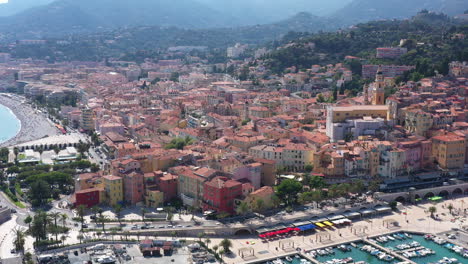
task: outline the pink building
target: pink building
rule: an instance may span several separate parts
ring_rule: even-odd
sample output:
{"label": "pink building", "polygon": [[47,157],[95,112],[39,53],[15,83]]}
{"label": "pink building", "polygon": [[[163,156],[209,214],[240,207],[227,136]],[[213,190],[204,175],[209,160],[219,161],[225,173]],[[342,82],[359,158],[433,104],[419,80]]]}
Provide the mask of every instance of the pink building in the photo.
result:
{"label": "pink building", "polygon": [[112,132],[122,135],[126,134],[125,133],[125,127],[123,124],[115,122],[105,122],[107,123],[99,124],[98,130],[101,134],[102,135]]}
{"label": "pink building", "polygon": [[116,160],[111,163],[112,169],[113,174],[118,175],[126,174],[133,171],[139,171],[141,167],[141,165],[137,160],[129,158],[130,159],[120,159]]}
{"label": "pink building", "polygon": [[233,179],[239,180],[243,179],[247,179],[254,187],[255,189],[259,189],[261,186],[261,182],[262,174],[261,176],[262,168],[262,164],[260,163],[252,163],[241,167],[236,168],[233,172]]}
{"label": "pink building", "polygon": [[144,178],[143,174],[136,172],[132,172],[132,173],[124,175],[123,180],[124,178],[124,200],[129,204],[134,205],[138,203],[143,201],[144,189]]}
{"label": "pink building", "polygon": [[398,147],[405,151],[406,160],[405,163],[411,171],[416,171],[420,169],[421,167],[422,146],[420,141],[411,141],[407,142],[400,142]]}

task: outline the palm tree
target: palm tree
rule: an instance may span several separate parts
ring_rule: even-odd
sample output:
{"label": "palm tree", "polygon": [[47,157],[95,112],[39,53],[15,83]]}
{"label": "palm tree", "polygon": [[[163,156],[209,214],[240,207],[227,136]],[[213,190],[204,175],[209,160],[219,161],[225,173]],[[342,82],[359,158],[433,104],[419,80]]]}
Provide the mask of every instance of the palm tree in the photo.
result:
{"label": "palm tree", "polygon": [[199,239],[199,241],[202,241],[202,237],[203,238],[206,236],[204,232],[199,232],[201,233],[197,233],[199,234],[197,235]]}
{"label": "palm tree", "polygon": [[77,208],[77,213],[80,218],[81,225],[81,229],[83,228],[84,220],[84,218],[86,207],[85,205],[79,205]]}
{"label": "palm tree", "polygon": [[237,213],[241,215],[246,215],[250,210],[249,205],[244,201],[242,202],[241,202],[236,210]]}
{"label": "palm tree", "polygon": [[428,209],[431,214],[431,218],[434,218],[434,214],[437,212],[437,208],[434,206],[429,207]]}
{"label": "palm tree", "polygon": [[60,151],[60,149],[56,146],[55,145],[53,149],[56,155],[58,155]]}
{"label": "palm tree", "polygon": [[61,240],[64,247],[65,245],[65,241],[67,237],[66,235],[62,235],[61,238]]}
{"label": "palm tree", "polygon": [[224,263],[223,259],[223,255],[227,252],[225,250],[221,248],[219,251],[219,255],[221,259],[222,263]]}
{"label": "palm tree", "polygon": [[56,237],[56,241],[58,241],[58,230],[57,221],[60,216],[60,213],[58,212],[52,212],[51,214],[50,212],[48,216],[50,220],[54,222],[54,232]]}
{"label": "palm tree", "polygon": [[15,234],[15,238],[13,242],[15,249],[17,252],[21,252],[21,254],[24,250],[25,240],[25,236],[24,232],[19,229],[16,229],[14,230]]}
{"label": "palm tree", "polygon": [[31,228],[31,224],[33,220],[33,219],[29,214],[25,219],[24,221],[27,225],[28,224],[29,231]]}
{"label": "palm tree", "polygon": [[211,242],[212,241],[208,238],[206,238],[205,241],[206,246],[208,247]]}
{"label": "palm tree", "polygon": [[454,208],[453,204],[449,204],[447,207],[448,211],[449,209],[450,214],[452,214],[452,211]]}
{"label": "palm tree", "polygon": [[101,209],[99,209],[99,221],[101,222],[102,226],[103,233],[105,234],[105,220],[106,220],[104,215],[103,214],[103,210]]}
{"label": "palm tree", "polygon": [[79,239],[79,243],[81,244],[84,237],[82,233],[80,233],[79,235],[78,233],[77,239]]}
{"label": "palm tree", "polygon": [[223,249],[225,253],[231,252],[230,251],[231,246],[232,248],[232,241],[226,238],[224,239],[220,242],[220,245]]}
{"label": "palm tree", "polygon": [[264,208],[265,202],[263,199],[257,199],[256,202],[256,211],[261,212],[262,212]]}
{"label": "palm tree", "polygon": [[146,225],[145,219],[145,215],[148,211],[144,208],[141,208],[141,212],[142,222]]}
{"label": "palm tree", "polygon": [[190,211],[191,217],[191,221],[194,221],[195,217],[195,208],[191,206],[188,208],[189,213]]}
{"label": "palm tree", "polygon": [[213,248],[214,252],[216,253],[219,247],[217,246],[219,245],[214,245]]}
{"label": "palm tree", "polygon": [[66,227],[66,220],[68,219],[68,215],[64,213],[62,214],[61,215],[61,219],[63,227],[64,231]]}
{"label": "palm tree", "polygon": [[93,206],[91,209],[94,215],[94,221],[97,226],[98,220],[97,222],[98,218],[97,220],[97,215],[100,210],[100,208],[96,206]]}
{"label": "palm tree", "polygon": [[119,220],[119,225],[122,225],[120,215],[122,211],[122,206],[120,204],[116,204],[114,207],[114,209],[118,222]]}
{"label": "palm tree", "polygon": [[172,221],[174,216],[172,212],[168,212],[167,215],[167,219],[172,225]]}
{"label": "palm tree", "polygon": [[19,149],[18,147],[14,147],[13,152],[14,150],[15,157],[15,161],[18,159]]}

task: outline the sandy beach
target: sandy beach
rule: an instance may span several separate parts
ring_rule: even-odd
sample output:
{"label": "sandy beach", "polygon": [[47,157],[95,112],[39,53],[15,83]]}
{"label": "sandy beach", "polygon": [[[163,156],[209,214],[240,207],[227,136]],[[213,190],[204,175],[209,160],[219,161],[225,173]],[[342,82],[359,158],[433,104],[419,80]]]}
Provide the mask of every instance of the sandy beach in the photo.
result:
{"label": "sandy beach", "polygon": [[47,136],[58,135],[59,131],[55,127],[43,114],[38,113],[27,103],[22,103],[26,98],[17,95],[5,96],[5,94],[0,94],[0,103],[6,107],[10,108],[12,111],[21,122],[21,130],[16,136],[9,140],[2,143],[0,143],[0,147],[9,147],[17,145],[26,142],[39,139]]}

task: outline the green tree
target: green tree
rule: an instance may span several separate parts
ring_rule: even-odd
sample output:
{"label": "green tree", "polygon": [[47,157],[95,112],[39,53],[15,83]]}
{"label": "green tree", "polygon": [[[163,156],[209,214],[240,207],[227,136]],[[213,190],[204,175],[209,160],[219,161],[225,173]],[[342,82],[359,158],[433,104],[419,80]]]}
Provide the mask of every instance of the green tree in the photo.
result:
{"label": "green tree", "polygon": [[39,210],[34,216],[33,219],[30,231],[29,233],[35,238],[37,244],[40,240],[44,240],[47,239],[47,227],[48,223],[47,218],[47,214],[44,212]]}
{"label": "green tree", "polygon": [[60,149],[56,146],[55,145],[53,149],[55,154],[58,155],[60,151]]}
{"label": "green tree", "polygon": [[297,195],[301,192],[303,187],[301,183],[295,180],[291,179],[286,179],[281,182],[276,188],[276,194],[277,194],[279,198],[283,199],[285,201],[287,205],[291,205],[292,204],[296,201],[297,197]]}
{"label": "green tree", "polygon": [[141,208],[141,210],[142,222],[146,224],[145,221],[145,215],[147,212],[148,211],[144,208]]}
{"label": "green tree", "polygon": [[38,180],[36,181],[31,183],[30,185],[29,196],[32,201],[33,205],[36,206],[45,204],[46,200],[51,197],[51,190],[50,186],[46,181],[42,180]]}
{"label": "green tree", "polygon": [[18,147],[14,147],[13,150],[15,156],[15,160],[19,159],[18,158],[19,152],[19,148]]}
{"label": "green tree", "polygon": [[259,198],[259,200],[258,198],[255,202],[255,207],[256,211],[261,212],[263,211],[265,206],[265,202],[264,200]]}
{"label": "green tree", "polygon": [[237,213],[241,215],[246,215],[250,210],[250,208],[248,204],[244,201],[242,201],[239,205],[236,210]]}
{"label": "green tree", "polygon": [[447,207],[447,209],[448,209],[450,214],[452,215],[452,211],[454,208],[453,204],[449,204]]}
{"label": "green tree", "polygon": [[316,175],[314,175],[310,177],[308,182],[305,184],[308,184],[309,187],[313,189],[318,189],[325,188],[327,185],[323,177]]}
{"label": "green tree", "polygon": [[232,241],[226,238],[224,239],[220,242],[220,246],[223,248],[224,252],[229,253],[230,251],[231,246],[232,248]]}
{"label": "green tree", "polygon": [[77,145],[77,151],[79,152],[81,157],[84,157],[84,154],[89,151],[90,146],[88,145],[90,144],[85,143],[80,140],[78,144]]}
{"label": "green tree", "polygon": [[[120,225],[122,225],[121,220],[121,213],[123,209],[121,205],[119,204],[115,204],[113,208],[116,215],[117,219],[118,220]],[[143,218],[144,220],[144,217]]]}
{"label": "green tree", "polygon": [[54,233],[56,237],[56,241],[58,241],[58,227],[57,223],[59,218],[60,218],[61,214],[58,212],[50,212],[48,216],[51,221],[53,221],[54,224],[53,229],[53,233]]}
{"label": "green tree", "polygon": [[312,166],[314,165],[308,164],[304,166],[304,170],[309,173],[312,172],[314,167]]}
{"label": "green tree", "polygon": [[97,226],[98,221],[98,217],[97,215],[101,209],[98,207],[97,206],[93,206],[91,209],[91,210],[93,213],[94,217],[94,221]]}
{"label": "green tree", "polygon": [[271,199],[273,207],[276,208],[278,208],[281,204],[282,200],[277,196],[279,195],[274,194],[276,195],[273,195]]}
{"label": "green tree", "polygon": [[103,214],[103,210],[101,209],[99,209],[99,222],[100,222],[102,226],[102,230],[104,234],[106,233],[105,229],[105,225],[106,219],[104,215]]}
{"label": "green tree", "polygon": [[84,221],[84,217],[86,210],[86,206],[82,204],[77,207],[77,213],[80,219],[81,225],[81,230],[83,227]]}
{"label": "green tree", "polygon": [[24,221],[26,225],[27,223],[28,225],[28,229],[31,229],[31,224],[33,220],[33,219],[29,214],[25,219]]}
{"label": "green tree", "polygon": [[358,179],[360,180],[356,180],[352,182],[351,188],[351,192],[356,193],[361,193],[365,190],[365,186],[362,180]]}
{"label": "green tree", "polygon": [[203,232],[198,233],[197,235],[199,239],[199,241],[203,241],[201,240],[207,235]]}
{"label": "green tree", "polygon": [[431,214],[431,218],[434,218],[434,214],[437,212],[437,208],[434,206],[432,206],[428,208],[429,213]]}
{"label": "green tree", "polygon": [[64,213],[62,214],[61,214],[60,218],[62,222],[63,228],[63,230],[66,230],[66,222],[68,218],[68,215]]}
{"label": "green tree", "polygon": [[24,250],[25,240],[25,236],[24,232],[17,228],[17,229],[14,230],[15,235],[14,242],[13,240],[14,247],[16,251],[22,253]]}
{"label": "green tree", "polygon": [[101,141],[99,137],[96,132],[92,132],[94,133],[91,136],[91,140],[93,143],[93,145],[97,147],[98,146],[101,144]]}
{"label": "green tree", "polygon": [[84,237],[82,233],[79,233],[77,237],[77,239],[78,239],[80,244],[81,244],[83,239],[84,239]]}

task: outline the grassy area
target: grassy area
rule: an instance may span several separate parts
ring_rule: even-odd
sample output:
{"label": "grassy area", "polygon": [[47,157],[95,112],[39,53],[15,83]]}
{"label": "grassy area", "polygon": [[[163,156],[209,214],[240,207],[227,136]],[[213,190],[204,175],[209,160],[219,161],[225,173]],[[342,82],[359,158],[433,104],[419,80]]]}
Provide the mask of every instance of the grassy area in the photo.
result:
{"label": "grassy area", "polygon": [[20,196],[24,196],[24,195],[23,191],[22,191],[19,183],[16,183],[15,186],[16,193],[20,195]]}
{"label": "grassy area", "polygon": [[22,202],[18,201],[13,203],[15,204],[15,205],[20,208],[26,208],[26,207]]}
{"label": "grassy area", "polygon": [[1,189],[6,195],[10,200],[13,203],[18,207],[21,208],[26,208],[26,206],[20,201],[18,199],[10,190],[9,188],[3,187],[5,188],[1,188]]}

